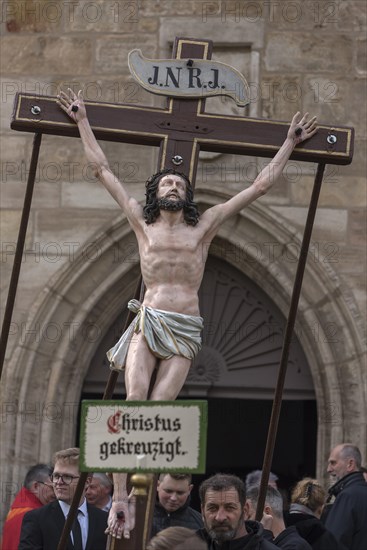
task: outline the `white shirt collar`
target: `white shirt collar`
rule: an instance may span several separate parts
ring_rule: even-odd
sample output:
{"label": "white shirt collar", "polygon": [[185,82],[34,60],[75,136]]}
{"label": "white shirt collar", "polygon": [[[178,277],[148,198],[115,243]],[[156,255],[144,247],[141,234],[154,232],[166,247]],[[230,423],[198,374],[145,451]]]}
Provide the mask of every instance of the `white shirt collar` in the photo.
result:
{"label": "white shirt collar", "polygon": [[112,498],[113,497],[109,496],[109,500],[108,501],[101,510],[105,511],[109,512],[112,506]]}
{"label": "white shirt collar", "polygon": [[[70,509],[70,505],[63,501],[58,500],[59,504],[64,514],[65,518],[67,517]],[[87,502],[85,498],[84,499],[82,503],[78,508],[83,514],[85,516],[89,515],[88,514],[87,507]]]}

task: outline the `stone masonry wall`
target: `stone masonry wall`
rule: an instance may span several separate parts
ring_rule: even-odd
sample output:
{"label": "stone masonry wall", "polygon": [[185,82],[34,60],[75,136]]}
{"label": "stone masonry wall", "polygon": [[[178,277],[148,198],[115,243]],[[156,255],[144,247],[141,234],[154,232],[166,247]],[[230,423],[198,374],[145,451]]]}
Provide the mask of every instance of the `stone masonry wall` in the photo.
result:
{"label": "stone masonry wall", "polygon": [[[32,134],[12,131],[9,126],[16,91],[56,96],[60,87],[83,88],[86,99],[145,105],[161,105],[163,101],[140,89],[130,76],[127,64],[127,53],[139,47],[147,58],[166,57],[175,35],[209,38],[222,49],[231,48],[241,57],[251,35],[253,59],[258,59],[258,79],[252,88],[256,116],[288,121],[297,110],[315,113],[321,123],[354,127],[356,132],[354,161],[349,167],[327,166],[312,240],[310,261],[320,262],[336,274],[347,305],[352,311],[362,340],[366,309],[366,25],[366,3],[362,0],[270,1],[136,0],[7,0],[1,6],[1,238],[1,309],[4,309],[13,261],[32,147]],[[92,262],[97,251],[93,248],[94,236],[121,216],[118,207],[96,180],[85,161],[79,139],[43,136],[32,208],[7,354],[9,360],[19,342],[29,336],[28,314],[40,293],[65,265],[71,265],[77,254],[84,253],[86,262]],[[307,164],[290,162],[278,186],[260,201],[301,233],[303,228],[312,187],[314,167]],[[210,170],[205,172],[203,159],[199,167],[197,189],[204,192],[210,188],[234,194],[250,182],[267,160],[238,158],[222,155],[210,160]],[[145,178],[155,169],[157,151],[150,148],[103,142],[103,147],[114,170],[135,197],[143,198]],[[22,376],[4,370],[4,386],[15,396]],[[11,482],[18,483],[24,474],[26,466],[15,461]],[[11,453],[5,440],[1,445],[9,457]],[[343,326],[337,326],[338,338],[343,339]],[[31,337],[42,338],[42,326]],[[211,181],[204,176],[212,173]]]}

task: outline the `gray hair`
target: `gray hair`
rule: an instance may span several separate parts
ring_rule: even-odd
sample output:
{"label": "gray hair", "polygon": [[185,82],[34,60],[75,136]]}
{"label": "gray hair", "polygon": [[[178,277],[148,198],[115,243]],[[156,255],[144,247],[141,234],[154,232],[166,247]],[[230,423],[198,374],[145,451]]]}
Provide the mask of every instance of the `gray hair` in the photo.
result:
{"label": "gray hair", "polygon": [[[278,490],[271,486],[268,485],[266,495],[265,504],[271,506],[274,516],[280,519],[283,517],[283,500],[282,496]],[[256,509],[259,496],[259,486],[253,486],[248,489],[247,493],[247,497],[251,502]]]}
{"label": "gray hair", "polygon": [[112,488],[113,484],[110,478],[110,477],[103,473],[97,472],[98,473],[93,473],[93,478],[91,479],[95,480],[96,479],[100,481],[103,486],[110,488]]}
{"label": "gray hair", "polygon": [[[245,482],[246,483],[246,487],[247,489],[252,486],[260,485],[262,474],[262,470],[256,470],[247,474]],[[269,477],[269,481],[275,482],[279,479],[278,478],[274,473],[270,472]]]}
{"label": "gray hair", "polygon": [[46,464],[40,463],[31,467],[28,471],[25,477],[23,485],[26,489],[31,489],[32,483],[36,481],[43,482],[49,478],[52,473],[52,468]]}
{"label": "gray hair", "polygon": [[340,452],[340,457],[343,459],[351,459],[355,460],[356,468],[360,470],[361,469],[362,461],[361,453],[358,447],[354,445],[347,443],[343,444],[342,443],[342,448]]}

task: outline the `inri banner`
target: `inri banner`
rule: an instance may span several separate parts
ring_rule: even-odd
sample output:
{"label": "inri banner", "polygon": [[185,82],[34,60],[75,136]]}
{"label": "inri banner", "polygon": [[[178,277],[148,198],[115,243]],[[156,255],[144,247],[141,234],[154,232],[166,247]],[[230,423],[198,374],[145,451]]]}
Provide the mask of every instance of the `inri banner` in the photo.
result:
{"label": "inri banner", "polygon": [[81,432],[80,437],[81,458],[80,471],[125,472],[178,472],[205,473],[207,422],[207,402],[199,400],[181,401],[120,401],[95,400],[82,402]]}

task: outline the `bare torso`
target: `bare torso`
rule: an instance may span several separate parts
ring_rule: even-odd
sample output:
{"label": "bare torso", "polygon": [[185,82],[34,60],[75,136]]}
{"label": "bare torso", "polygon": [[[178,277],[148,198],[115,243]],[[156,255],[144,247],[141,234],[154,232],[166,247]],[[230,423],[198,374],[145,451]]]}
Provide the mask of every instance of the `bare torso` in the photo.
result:
{"label": "bare torso", "polygon": [[163,219],[159,219],[153,224],[143,226],[143,232],[137,233],[141,263],[141,269],[146,290],[143,304],[159,309],[192,315],[199,315],[198,292],[203,275],[207,255],[208,243],[204,242],[205,232],[205,225],[200,222],[194,227],[182,222],[170,226]]}

